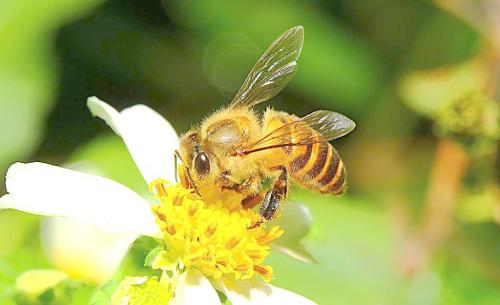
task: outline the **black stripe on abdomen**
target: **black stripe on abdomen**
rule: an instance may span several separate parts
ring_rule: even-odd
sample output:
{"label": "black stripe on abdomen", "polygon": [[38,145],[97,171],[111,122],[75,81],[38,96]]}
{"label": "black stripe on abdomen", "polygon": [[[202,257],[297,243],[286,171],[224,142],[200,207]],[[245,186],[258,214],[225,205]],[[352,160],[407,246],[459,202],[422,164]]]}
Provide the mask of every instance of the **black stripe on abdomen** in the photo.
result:
{"label": "black stripe on abdomen", "polygon": [[306,166],[306,165],[309,161],[311,157],[313,148],[313,144],[309,144],[308,146],[307,144],[306,150],[303,154],[295,158],[290,164],[292,172],[293,173],[295,173],[299,171]]}
{"label": "black stripe on abdomen", "polygon": [[328,154],[329,148],[330,150],[330,146],[327,142],[323,142],[315,145],[321,145],[320,148],[313,165],[307,172],[304,176],[305,179],[309,180],[313,179],[319,175],[323,170],[327,162]]}
{"label": "black stripe on abdomen", "polygon": [[339,194],[343,192],[344,190],[344,185],[346,176],[345,173],[345,169],[343,166],[341,170],[337,179],[329,189],[329,191],[330,193]]}
{"label": "black stripe on abdomen", "polygon": [[334,148],[332,146],[332,154],[330,159],[329,162],[327,170],[325,174],[317,180],[318,183],[323,186],[327,185],[335,176],[337,172],[340,160],[340,158],[338,154]]}

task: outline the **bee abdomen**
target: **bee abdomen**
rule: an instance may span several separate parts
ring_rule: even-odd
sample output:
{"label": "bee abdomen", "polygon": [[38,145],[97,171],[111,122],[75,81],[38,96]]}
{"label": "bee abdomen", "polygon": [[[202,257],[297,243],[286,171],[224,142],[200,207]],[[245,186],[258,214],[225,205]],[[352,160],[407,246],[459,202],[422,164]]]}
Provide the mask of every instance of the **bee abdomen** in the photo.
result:
{"label": "bee abdomen", "polygon": [[303,179],[310,181],[315,179],[317,177],[324,171],[327,164],[328,159],[331,154],[332,148],[328,143],[324,142],[324,143],[315,144],[318,145],[318,153],[311,159],[312,165],[309,169],[304,175]]}
{"label": "bee abdomen", "polygon": [[308,146],[307,144],[305,151],[303,152],[299,155],[294,158],[293,159],[290,164],[291,170],[291,172],[296,174],[297,173],[301,171],[310,161],[312,156],[313,148],[313,144],[309,144]]}
{"label": "bee abdomen", "polygon": [[345,168],[343,163],[339,155],[335,149],[330,145],[332,150],[332,154],[329,161],[327,169],[322,176],[318,177],[315,181],[319,187],[318,191],[322,193],[333,194],[339,194],[343,193],[345,184],[346,177],[345,172]]}
{"label": "bee abdomen", "polygon": [[342,161],[336,150],[328,143],[322,143],[314,144],[314,152],[308,159],[308,164],[303,166],[306,170],[299,171],[294,173],[292,169],[292,175],[295,181],[307,189],[317,192],[328,194],[339,194],[343,193],[345,184],[345,169]]}

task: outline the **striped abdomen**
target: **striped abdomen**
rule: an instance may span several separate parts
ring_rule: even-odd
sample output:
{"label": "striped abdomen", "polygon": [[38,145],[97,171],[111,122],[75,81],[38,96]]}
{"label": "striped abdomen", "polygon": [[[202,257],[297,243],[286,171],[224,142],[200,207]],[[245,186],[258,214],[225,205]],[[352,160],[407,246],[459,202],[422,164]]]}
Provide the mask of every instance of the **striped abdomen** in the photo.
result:
{"label": "striped abdomen", "polygon": [[306,188],[316,192],[331,194],[340,194],[344,191],[345,181],[345,168],[339,155],[332,145],[327,142],[321,142],[323,143],[311,144],[301,148],[295,147],[290,157],[289,164],[290,175],[296,183]]}
{"label": "striped abdomen", "polygon": [[[312,191],[329,194],[341,194],[344,190],[346,179],[345,168],[339,155],[332,145],[327,142],[321,142],[313,144],[283,147],[282,152],[286,160],[280,160],[287,165],[289,174],[293,181],[297,184]],[[283,113],[276,113],[266,113],[264,125],[269,128],[276,128],[277,125],[283,125],[298,118],[295,116]],[[280,140],[286,142],[298,143],[307,138],[313,138],[318,139],[318,133],[311,128],[305,132],[297,132],[292,128],[286,137]]]}

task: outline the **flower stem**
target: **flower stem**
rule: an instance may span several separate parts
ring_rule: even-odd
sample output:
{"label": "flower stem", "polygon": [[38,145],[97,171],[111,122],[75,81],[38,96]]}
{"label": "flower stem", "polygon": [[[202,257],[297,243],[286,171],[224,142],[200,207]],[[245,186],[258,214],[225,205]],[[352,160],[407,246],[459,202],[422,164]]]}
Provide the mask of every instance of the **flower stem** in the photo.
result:
{"label": "flower stem", "polygon": [[403,216],[403,220],[398,227],[402,228],[402,238],[400,262],[403,274],[410,277],[422,270],[425,269],[431,256],[438,247],[446,240],[453,228],[453,211],[466,169],[470,159],[460,145],[446,138],[441,138],[438,143],[435,156],[430,175],[430,180],[424,204],[422,223],[416,232],[412,233],[409,229],[408,211],[404,210],[396,210],[396,217]]}
{"label": "flower stem", "polygon": [[469,158],[465,151],[456,143],[448,139],[443,138],[439,140],[435,158],[431,171],[430,182],[427,192],[423,217],[422,230],[422,240],[427,245],[428,251],[431,251],[443,241],[447,238],[452,228],[453,209],[455,205],[457,194],[461,188],[462,182],[469,160]]}

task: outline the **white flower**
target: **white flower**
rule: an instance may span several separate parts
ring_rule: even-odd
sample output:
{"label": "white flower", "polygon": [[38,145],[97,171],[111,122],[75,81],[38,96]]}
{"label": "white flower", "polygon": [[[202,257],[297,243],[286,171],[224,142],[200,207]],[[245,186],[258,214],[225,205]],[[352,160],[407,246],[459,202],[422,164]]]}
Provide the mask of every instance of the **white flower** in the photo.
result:
{"label": "white flower", "polygon": [[[6,178],[6,182],[8,194],[0,198],[0,209],[14,209],[40,215],[62,217],[93,225],[107,234],[110,242],[118,240],[120,245],[131,243],[138,235],[159,236],[160,231],[148,202],[139,195],[126,187],[112,180],[42,163],[16,163],[9,168]],[[178,145],[178,137],[171,125],[160,115],[147,106],[139,105],[128,108],[120,112],[94,97],[88,99],[88,105],[92,113],[101,118],[118,134],[122,137],[147,184],[158,178],[174,181],[173,154]],[[171,304],[221,304],[215,288],[225,294],[233,305],[248,304],[316,304],[299,295],[257,280],[243,280],[226,283],[220,280],[212,282],[192,267],[180,275]],[[88,250],[92,252],[92,245],[86,245]]]}
{"label": "white flower", "polygon": [[[84,222],[62,217],[45,217],[41,222],[41,242],[42,248],[46,256],[55,268],[66,273],[70,278],[83,281],[92,284],[102,284],[107,282],[119,267],[131,244],[136,239],[138,235],[134,233],[112,234],[107,233],[95,226]],[[91,251],[89,251],[89,245],[91,245]]]}

